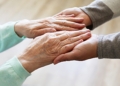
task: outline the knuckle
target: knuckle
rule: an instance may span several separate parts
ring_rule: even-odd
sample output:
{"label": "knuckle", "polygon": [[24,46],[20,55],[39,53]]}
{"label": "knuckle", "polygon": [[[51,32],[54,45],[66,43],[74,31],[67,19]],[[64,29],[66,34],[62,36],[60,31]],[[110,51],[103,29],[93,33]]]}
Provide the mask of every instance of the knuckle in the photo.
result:
{"label": "knuckle", "polygon": [[64,48],[67,50],[69,47],[69,45],[65,45]]}
{"label": "knuckle", "polygon": [[48,38],[48,40],[46,42],[44,46],[45,48],[46,53],[49,55],[58,55],[59,54],[60,46],[60,42],[55,38]]}
{"label": "knuckle", "polygon": [[50,18],[47,18],[43,20],[43,23],[47,23],[49,19]]}
{"label": "knuckle", "polygon": [[80,40],[81,39],[85,37],[82,35],[79,36]]}
{"label": "knuckle", "polygon": [[71,34],[67,32],[66,35],[69,37],[67,38],[71,40]]}
{"label": "knuckle", "polygon": [[41,30],[40,33],[43,34],[47,33],[48,32],[45,28],[44,30]]}
{"label": "knuckle", "polygon": [[50,33],[45,33],[44,35],[47,37],[49,37]]}
{"label": "knuckle", "polygon": [[62,21],[63,26],[65,23],[66,25],[66,21]]}
{"label": "knuckle", "polygon": [[51,33],[46,33],[43,35],[47,42],[50,38],[52,37],[50,37]]}
{"label": "knuckle", "polygon": [[50,22],[49,20],[46,20],[42,23],[44,27],[49,27],[51,23]]}
{"label": "knuckle", "polygon": [[51,43],[55,41],[57,39],[55,38],[49,38],[48,41],[48,43]]}
{"label": "knuckle", "polygon": [[30,30],[35,29],[35,26],[30,26],[28,27]]}
{"label": "knuckle", "polygon": [[45,33],[50,32],[51,29],[49,28],[44,28],[46,29],[42,30],[42,33]]}
{"label": "knuckle", "polygon": [[43,25],[44,27],[48,27],[48,23],[44,22]]}
{"label": "knuckle", "polygon": [[66,40],[70,43],[73,41],[71,40],[73,39],[69,38]]}
{"label": "knuckle", "polygon": [[50,36],[52,35],[48,33],[46,36],[47,37],[47,41],[48,43],[52,43],[52,44],[57,42],[58,40],[56,36]]}
{"label": "knuckle", "polygon": [[35,35],[35,31],[32,29],[30,29],[29,32],[29,34],[34,35]]}

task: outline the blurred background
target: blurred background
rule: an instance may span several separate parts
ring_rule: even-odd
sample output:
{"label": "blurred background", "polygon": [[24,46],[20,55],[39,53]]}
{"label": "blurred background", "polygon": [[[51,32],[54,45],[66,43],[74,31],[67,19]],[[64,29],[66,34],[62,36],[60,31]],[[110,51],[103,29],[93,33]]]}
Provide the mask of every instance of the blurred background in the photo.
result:
{"label": "blurred background", "polygon": [[[33,72],[30,77],[29,76],[25,82],[24,82],[23,86],[120,86],[120,60],[116,59],[117,60],[99,59],[95,58],[97,59],[93,59],[85,61],[76,61],[66,62],[60,63],[54,66],[53,64],[50,65],[39,69]],[[48,17],[53,15],[67,8],[73,7],[77,7],[84,6],[89,4],[94,0],[0,0],[0,24],[4,24],[4,23],[12,21],[16,21],[24,19],[35,19]],[[4,64],[4,63],[15,55],[16,55],[23,51],[28,44],[30,43],[31,39],[27,39],[22,42],[14,47],[4,52],[0,53],[0,65]],[[110,21],[92,31],[92,33],[98,34],[100,35],[112,33],[117,32],[120,30],[120,22],[119,24],[120,18],[118,18]]]}

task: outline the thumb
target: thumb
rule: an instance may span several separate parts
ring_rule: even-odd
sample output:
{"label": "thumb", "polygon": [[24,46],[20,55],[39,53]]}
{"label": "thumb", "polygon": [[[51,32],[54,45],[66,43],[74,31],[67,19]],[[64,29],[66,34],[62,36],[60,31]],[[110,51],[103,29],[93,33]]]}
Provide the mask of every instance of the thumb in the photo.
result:
{"label": "thumb", "polygon": [[70,17],[74,17],[75,16],[75,12],[73,15],[73,12],[69,11],[63,11],[59,13],[53,16],[56,17],[63,16],[66,17],[64,16]]}
{"label": "thumb", "polygon": [[36,37],[44,34],[50,32],[55,32],[57,30],[54,28],[43,28],[45,29],[35,30],[33,34],[34,34],[33,37]]}
{"label": "thumb", "polygon": [[59,62],[67,61],[67,57],[66,59],[65,54],[63,54],[59,56],[54,59],[53,63],[56,64],[61,63]]}
{"label": "thumb", "polygon": [[60,55],[54,59],[53,63],[56,64],[57,64],[64,61],[69,61],[75,59],[75,57],[74,59],[75,55],[73,51],[63,54]]}

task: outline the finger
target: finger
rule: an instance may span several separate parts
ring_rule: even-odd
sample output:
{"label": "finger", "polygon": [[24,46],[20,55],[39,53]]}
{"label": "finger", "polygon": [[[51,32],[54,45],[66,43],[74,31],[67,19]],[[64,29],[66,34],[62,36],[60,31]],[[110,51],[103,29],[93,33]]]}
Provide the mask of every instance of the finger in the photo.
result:
{"label": "finger", "polygon": [[[48,26],[49,27],[55,28],[57,31],[74,31],[78,30],[78,29],[66,26],[56,24],[53,24]],[[82,29],[81,27],[80,29]]]}
{"label": "finger", "polygon": [[60,25],[56,25],[55,23],[52,27],[56,29],[58,31],[75,31],[83,28],[84,27],[78,28],[74,28],[66,26]]}
{"label": "finger", "polygon": [[[56,35],[59,36],[57,35],[62,35],[66,33],[69,33],[71,31],[59,31],[55,32]],[[82,29],[84,30],[80,30],[81,34],[83,34],[87,32],[91,32],[90,31],[89,29]],[[78,31],[78,30],[77,29],[77,31]]]}
{"label": "finger", "polygon": [[[49,21],[39,22],[39,23],[35,25],[37,26],[33,26],[37,28],[37,29],[42,28],[54,28],[58,31],[65,30],[69,31],[73,31],[81,29],[85,27],[85,24],[80,24],[73,22],[64,20],[62,20],[57,20],[53,18]],[[64,21],[65,21],[65,25],[64,22]]]}
{"label": "finger", "polygon": [[67,38],[66,40],[62,41],[62,46],[73,43],[80,40],[85,40],[91,37],[91,33],[90,32],[86,32],[88,33],[85,33],[81,35],[75,37]]}
{"label": "finger", "polygon": [[60,53],[61,54],[68,52],[72,50],[73,50],[74,47],[80,43],[84,41],[82,40],[83,39],[79,40],[73,43],[69,44],[66,45],[61,48]]}
{"label": "finger", "polygon": [[71,9],[66,9],[68,10],[65,10],[55,15],[70,15],[75,16],[75,12],[74,14],[72,10],[71,12]]}
{"label": "finger", "polygon": [[56,31],[55,34],[57,36],[64,34],[69,31]]}
{"label": "finger", "polygon": [[81,23],[82,23],[84,19],[83,18],[79,18],[71,17],[67,15],[63,16],[60,16],[56,17],[56,19],[61,20],[65,20],[74,22]]}
{"label": "finger", "polygon": [[78,23],[82,23],[84,19],[83,18],[79,19],[81,18],[65,18],[63,19],[58,19],[61,20],[65,20],[74,22]]}
{"label": "finger", "polygon": [[62,34],[59,36],[57,37],[61,40],[64,40],[68,38],[75,37],[85,33],[90,32],[90,30],[86,29],[84,30],[74,31],[70,31],[66,32],[63,34]]}
{"label": "finger", "polygon": [[[39,24],[36,28],[54,28],[58,31],[65,30],[70,31],[74,31],[78,30],[78,27],[77,29],[75,28],[69,27],[71,26],[66,26],[55,23],[55,21],[58,21],[56,20],[53,19],[53,20],[50,21],[52,22],[48,21],[40,23]],[[81,27],[79,29],[81,29],[84,27],[84,24],[82,28],[82,24]],[[77,23],[77,25],[78,25],[78,24]]]}
{"label": "finger", "polygon": [[81,39],[86,40],[90,38],[91,37],[91,33],[90,32],[86,32],[88,33],[83,34],[79,37],[81,37]]}
{"label": "finger", "polygon": [[64,15],[59,13],[59,14],[54,15],[53,17],[57,18],[61,17],[65,17],[63,18],[68,17],[74,17],[74,14]]}
{"label": "finger", "polygon": [[53,63],[56,64],[60,62],[67,61],[74,60],[75,56],[76,58],[76,53],[74,51],[73,49],[73,51],[63,54],[62,54],[54,59]]}
{"label": "finger", "polygon": [[43,28],[45,29],[35,30],[34,32],[35,36],[33,37],[36,37],[44,34],[48,32],[55,32],[57,30],[53,28]]}
{"label": "finger", "polygon": [[69,21],[63,20],[55,20],[54,23],[57,24],[64,26],[75,28],[84,28],[85,26],[85,24],[82,24]]}

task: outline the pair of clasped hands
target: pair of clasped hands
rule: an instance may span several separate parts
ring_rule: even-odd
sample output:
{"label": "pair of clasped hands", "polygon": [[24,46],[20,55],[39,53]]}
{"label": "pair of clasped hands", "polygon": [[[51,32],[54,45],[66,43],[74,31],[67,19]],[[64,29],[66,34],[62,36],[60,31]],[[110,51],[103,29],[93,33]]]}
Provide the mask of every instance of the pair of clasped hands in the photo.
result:
{"label": "pair of clasped hands", "polygon": [[97,35],[92,35],[89,29],[83,29],[86,25],[90,25],[91,23],[90,19],[89,18],[83,11],[78,8],[71,8],[64,10],[61,12],[52,17],[47,18],[43,19],[33,20],[23,20],[15,24],[15,31],[19,37],[25,36],[29,38],[33,38],[33,40],[22,53],[18,55],[18,58],[21,63],[26,70],[31,73],[32,72],[37,69],[44,66],[48,65],[52,63],[56,64],[63,61],[77,60],[80,61],[96,57],[97,55],[97,46],[98,42]]}

